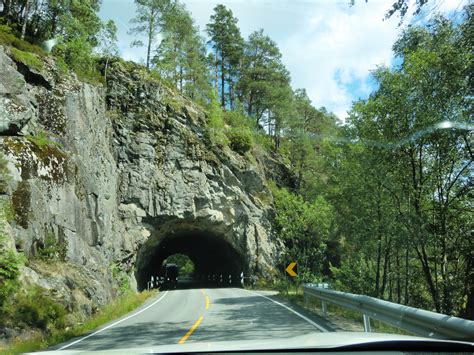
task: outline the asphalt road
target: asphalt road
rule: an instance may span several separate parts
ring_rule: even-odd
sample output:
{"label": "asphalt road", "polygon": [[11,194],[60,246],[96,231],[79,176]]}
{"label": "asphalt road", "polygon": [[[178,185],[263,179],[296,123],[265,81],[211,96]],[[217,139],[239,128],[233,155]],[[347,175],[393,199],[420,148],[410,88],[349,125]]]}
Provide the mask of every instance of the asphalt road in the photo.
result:
{"label": "asphalt road", "polygon": [[273,292],[251,291],[235,288],[214,288],[212,289],[188,289],[164,291],[133,312],[89,334],[60,345],[54,349],[80,350],[93,351],[130,348],[199,342],[208,342],[284,338],[315,333],[319,336],[328,329],[323,320],[319,320],[299,309],[295,309],[282,301],[275,298]]}

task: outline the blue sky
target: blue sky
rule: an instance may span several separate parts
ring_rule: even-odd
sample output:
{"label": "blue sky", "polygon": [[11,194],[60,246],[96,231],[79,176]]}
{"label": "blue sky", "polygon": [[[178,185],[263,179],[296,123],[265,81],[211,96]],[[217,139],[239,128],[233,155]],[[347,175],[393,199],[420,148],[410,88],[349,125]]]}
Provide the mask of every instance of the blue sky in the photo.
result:
{"label": "blue sky", "polygon": [[[393,59],[391,47],[403,28],[398,26],[399,20],[396,16],[384,21],[384,14],[395,0],[357,0],[355,6],[348,6],[349,0],[228,0],[224,1],[204,0],[185,0],[184,2],[205,37],[205,28],[216,4],[221,3],[230,8],[239,20],[239,26],[244,37],[261,28],[277,42],[283,55],[283,61],[291,73],[293,88],[306,88],[314,105],[318,107],[324,106],[343,119],[354,100],[368,97],[374,86],[369,73],[379,65],[391,66]],[[103,0],[101,15],[102,19],[113,19],[118,25],[119,46],[123,58],[140,62],[145,56],[145,50],[141,48],[131,48],[130,44],[134,38],[126,33],[136,9],[133,0]],[[445,13],[460,10],[467,0],[431,0],[427,8]],[[408,18],[404,23],[412,23],[415,19]],[[428,15],[422,17],[420,21],[426,21]]]}

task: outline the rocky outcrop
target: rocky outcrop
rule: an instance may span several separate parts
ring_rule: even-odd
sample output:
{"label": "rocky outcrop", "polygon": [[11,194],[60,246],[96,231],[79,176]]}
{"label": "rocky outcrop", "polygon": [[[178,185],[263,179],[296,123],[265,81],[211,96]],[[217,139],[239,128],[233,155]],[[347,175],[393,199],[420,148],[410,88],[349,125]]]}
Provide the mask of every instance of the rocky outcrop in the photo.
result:
{"label": "rocky outcrop", "polygon": [[37,283],[52,290],[73,309],[90,310],[109,301],[125,274],[132,287],[140,287],[140,283],[155,271],[158,259],[165,257],[162,242],[170,237],[180,241],[171,245],[177,250],[193,238],[207,238],[211,249],[215,240],[215,254],[234,255],[240,261],[233,264],[233,269],[270,276],[273,271],[277,250],[271,226],[271,195],[267,187],[264,167],[248,157],[233,152],[228,148],[216,148],[210,143],[205,131],[206,115],[202,109],[179,95],[136,65],[118,62],[109,69],[107,88],[81,82],[72,75],[61,75],[51,59],[45,59],[43,70],[32,75],[23,64],[10,59],[8,49],[0,47],[0,130],[3,150],[11,177],[3,199],[11,201],[14,218],[10,223],[10,236],[17,249],[25,252],[31,261],[22,274],[25,282]]}

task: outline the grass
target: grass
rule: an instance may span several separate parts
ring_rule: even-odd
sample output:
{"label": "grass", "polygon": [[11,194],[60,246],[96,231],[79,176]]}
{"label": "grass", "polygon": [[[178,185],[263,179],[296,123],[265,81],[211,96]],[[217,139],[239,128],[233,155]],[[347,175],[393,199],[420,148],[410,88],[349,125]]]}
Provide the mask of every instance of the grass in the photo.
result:
{"label": "grass", "polygon": [[9,26],[4,25],[0,25],[0,45],[12,46],[22,51],[26,52],[33,53],[41,57],[45,56],[46,54],[41,47],[38,46],[27,41],[21,39],[16,36],[13,31]]}
{"label": "grass", "polygon": [[16,48],[11,48],[11,53],[14,60],[22,63],[28,67],[32,68],[39,71],[42,70],[43,66],[43,62],[42,61],[36,54],[23,51]]}
{"label": "grass", "polygon": [[54,146],[58,148],[62,148],[60,144],[57,142],[51,140],[44,131],[39,131],[36,135],[32,136],[33,135],[27,135],[26,138],[31,142],[40,148],[42,148],[48,146]]}
{"label": "grass", "polygon": [[82,335],[95,329],[108,322],[118,318],[126,314],[135,309],[142,304],[149,298],[156,295],[156,291],[145,291],[141,293],[135,293],[130,291],[114,301],[100,309],[97,313],[81,324],[76,325],[69,329],[59,329],[52,331],[50,335],[41,334],[37,334],[26,340],[18,340],[6,348],[0,350],[0,354],[14,354],[35,351],[45,349],[50,346],[66,341],[71,338]]}

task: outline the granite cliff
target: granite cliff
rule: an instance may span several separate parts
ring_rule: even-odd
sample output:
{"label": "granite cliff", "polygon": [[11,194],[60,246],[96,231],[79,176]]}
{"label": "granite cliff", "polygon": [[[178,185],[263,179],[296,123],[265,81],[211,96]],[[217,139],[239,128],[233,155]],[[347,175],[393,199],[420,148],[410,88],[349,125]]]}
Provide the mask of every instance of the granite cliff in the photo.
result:
{"label": "granite cliff", "polygon": [[11,217],[4,226],[11,248],[26,254],[28,261],[22,271],[22,279],[27,284],[38,284],[49,290],[70,309],[89,313],[112,298],[123,283],[134,289],[143,289],[167,256],[177,252],[189,255],[199,274],[225,273],[236,276],[241,272],[269,277],[274,273],[278,249],[272,230],[272,197],[267,185],[267,178],[277,178],[280,164],[257,148],[243,156],[227,148],[218,148],[211,144],[206,131],[206,112],[134,63],[114,62],[109,71],[106,84],[89,84],[78,80],[74,74],[66,73],[50,58],[42,60],[41,66],[34,68],[13,58],[9,48],[0,47],[0,128],[3,155],[8,163],[9,179],[0,198],[11,207]]}

